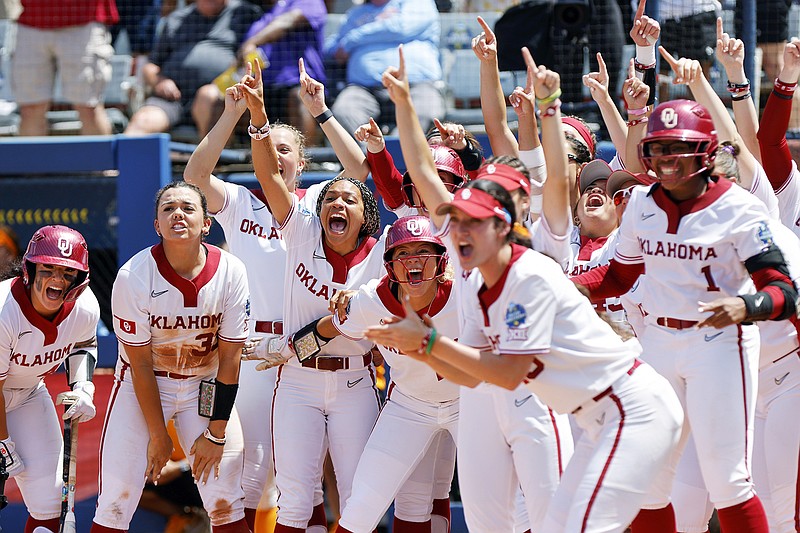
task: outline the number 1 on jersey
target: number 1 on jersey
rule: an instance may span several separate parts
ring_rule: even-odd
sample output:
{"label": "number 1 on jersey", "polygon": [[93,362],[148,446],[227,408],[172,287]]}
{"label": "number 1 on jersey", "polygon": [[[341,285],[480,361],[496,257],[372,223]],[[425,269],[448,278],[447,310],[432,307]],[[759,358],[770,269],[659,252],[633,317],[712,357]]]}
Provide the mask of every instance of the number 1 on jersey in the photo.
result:
{"label": "number 1 on jersey", "polygon": [[701,270],[701,271],[705,277],[707,284],[707,291],[712,292],[719,292],[720,288],[716,284],[714,279],[711,273],[711,269],[710,265],[705,265]]}

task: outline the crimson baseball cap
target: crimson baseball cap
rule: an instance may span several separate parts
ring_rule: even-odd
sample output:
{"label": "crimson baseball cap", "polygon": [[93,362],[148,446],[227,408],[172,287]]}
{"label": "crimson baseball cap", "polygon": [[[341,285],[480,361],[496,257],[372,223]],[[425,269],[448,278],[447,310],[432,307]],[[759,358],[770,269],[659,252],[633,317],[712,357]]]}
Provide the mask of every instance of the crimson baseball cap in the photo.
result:
{"label": "crimson baseball cap", "polygon": [[595,159],[584,165],[581,169],[579,180],[580,190],[581,195],[593,182],[600,180],[608,180],[613,171],[605,161],[599,159]]}
{"label": "crimson baseball cap", "polygon": [[531,187],[530,181],[526,176],[509,165],[501,164],[488,164],[480,169],[476,179],[484,179],[495,182],[500,185],[510,193],[521,188],[526,195],[530,196]]}
{"label": "crimson baseball cap", "polygon": [[643,185],[650,185],[656,181],[654,178],[645,173],[632,173],[626,170],[616,170],[609,176],[606,187],[606,194],[611,198],[615,193],[624,188],[625,184],[632,182]]}
{"label": "crimson baseball cap", "polygon": [[473,188],[462,188],[457,190],[451,202],[440,205],[437,209],[437,214],[442,215],[450,214],[456,209],[461,211],[473,218],[480,219],[484,219],[495,217],[510,223],[512,219],[511,215],[502,205],[498,200],[489,194],[479,189]]}

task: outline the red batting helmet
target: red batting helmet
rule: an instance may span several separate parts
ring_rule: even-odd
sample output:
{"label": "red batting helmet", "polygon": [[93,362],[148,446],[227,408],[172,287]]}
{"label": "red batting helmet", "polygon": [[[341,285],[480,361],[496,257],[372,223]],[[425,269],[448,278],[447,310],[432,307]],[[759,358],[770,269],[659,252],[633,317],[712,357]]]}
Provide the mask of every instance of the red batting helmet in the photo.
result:
{"label": "red batting helmet", "polygon": [[[463,183],[469,179],[463,163],[457,153],[451,148],[441,145],[434,145],[429,147],[434,160],[435,167],[439,171],[444,171],[453,175],[454,179],[452,184],[446,182],[445,185],[451,192],[460,187]],[[407,206],[415,208],[421,208],[425,206],[415,203],[413,192],[415,188],[413,183],[407,171],[403,176],[403,182],[402,187],[405,194],[405,202]]]}
{"label": "red batting helmet", "polygon": [[[699,170],[687,176],[682,176],[676,179],[685,180],[712,168],[718,143],[718,139],[711,115],[703,106],[696,102],[688,100],[674,100],[660,104],[653,110],[648,122],[647,135],[638,145],[639,156],[645,168],[654,172],[660,181],[665,181],[653,164],[655,159],[671,159],[676,168],[681,158],[692,157],[699,157]],[[657,153],[652,147],[665,141],[682,141],[690,144],[690,150],[682,153]]]}
{"label": "red batting helmet", "polygon": [[78,270],[79,274],[74,284],[68,291],[65,297],[65,301],[71,301],[77,299],[88,284],[89,267],[88,256],[88,249],[85,239],[77,230],[61,225],[51,225],[42,227],[35,232],[30,241],[23,257],[23,282],[27,286],[35,276],[35,264],[47,264],[71,268]]}
{"label": "red batting helmet", "polygon": [[[424,216],[411,216],[398,219],[388,231],[385,243],[384,263],[390,280],[399,283],[410,283],[412,280],[409,269],[405,262],[411,259],[419,259],[423,265],[423,269],[429,260],[436,260],[436,270],[434,276],[430,278],[421,277],[414,282],[430,281],[439,277],[444,274],[447,262],[446,248],[440,239],[434,235],[430,219]],[[394,259],[394,249],[402,245],[416,242],[427,242],[433,244],[437,250],[438,254],[423,254]],[[398,279],[394,270],[394,263],[400,263],[409,274],[404,282]]]}

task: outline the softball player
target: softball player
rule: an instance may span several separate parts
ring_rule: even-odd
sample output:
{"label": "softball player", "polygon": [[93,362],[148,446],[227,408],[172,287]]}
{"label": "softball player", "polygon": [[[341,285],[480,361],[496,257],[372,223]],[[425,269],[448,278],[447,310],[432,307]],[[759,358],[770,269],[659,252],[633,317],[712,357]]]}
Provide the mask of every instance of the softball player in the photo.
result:
{"label": "softball player", "polygon": [[146,478],[156,483],[173,447],[165,423],[173,418],[181,446],[188,454],[194,477],[215,532],[250,532],[245,520],[242,484],[243,437],[234,406],[242,347],[248,332],[248,288],[244,265],[235,256],[202,242],[210,227],[205,198],[197,187],[179,181],[162,188],[157,195],[155,229],[162,243],[139,252],[120,269],[112,293],[112,307],[120,352],[100,446],[100,488],[92,532],[126,531],[135,510]]}
{"label": "softball player", "polygon": [[74,403],[62,418],[86,422],[95,416],[93,374],[97,351],[96,332],[99,315],[99,305],[93,293],[88,289],[89,275],[88,248],[82,234],[70,228],[54,225],[37,229],[29,243],[20,267],[11,272],[17,275],[0,283],[0,399],[3,403],[0,413],[0,456],[9,475],[15,478],[29,513],[26,532],[40,526],[56,532],[59,527],[62,479],[61,474],[63,445],[59,417],[42,378],[54,371],[64,362],[72,391],[59,394],[58,402],[68,396]]}
{"label": "softball player", "polygon": [[439,333],[437,327],[409,314],[401,321],[369,328],[367,337],[423,359],[439,359],[475,376],[511,390],[523,382],[557,412],[571,413],[584,431],[546,514],[540,531],[624,531],[655,479],[664,477],[668,460],[678,441],[682,416],[678,401],[665,380],[636,359],[636,354],[595,314],[589,302],[579,294],[555,262],[515,242],[513,204],[503,188],[482,185],[480,178],[457,192],[452,202],[438,207],[439,215],[449,215],[450,236],[463,270],[477,269],[476,280],[462,302],[464,325],[458,343]]}
{"label": "softball player", "polygon": [[251,116],[252,148],[255,171],[286,241],[287,255],[283,317],[285,332],[294,338],[292,349],[299,357],[290,359],[279,368],[273,403],[272,433],[277,487],[279,491],[277,532],[304,531],[311,516],[314,487],[322,475],[323,452],[327,442],[336,473],[340,501],[345,502],[349,496],[356,464],[378,414],[379,405],[370,350],[372,342],[325,338],[315,327],[318,320],[328,314],[328,301],[338,290],[356,288],[377,276],[382,267],[382,243],[371,237],[380,227],[377,205],[373,196],[363,183],[351,178],[336,178],[323,186],[313,211],[303,207],[288,190],[281,176],[282,167],[276,152],[264,106],[259,72],[256,68],[253,83],[237,85],[247,101]]}
{"label": "softball player", "polygon": [[[687,415],[682,446],[691,428],[704,478],[724,531],[768,531],[764,509],[753,488],[750,472],[756,395],[758,332],[753,320],[783,319],[795,313],[796,292],[780,250],[773,242],[765,205],[727,180],[712,180],[710,176],[718,140],[708,111],[696,102],[677,100],[656,106],[647,125],[647,134],[639,146],[642,162],[660,181],[648,190],[634,190],[622,221],[614,259],[606,271],[594,271],[575,278],[576,283],[588,284],[594,297],[625,293],[643,270],[648,274],[638,285],[647,322],[641,341],[646,359],[671,382],[683,402]],[[649,499],[638,525],[651,528],[672,515],[665,486]]]}

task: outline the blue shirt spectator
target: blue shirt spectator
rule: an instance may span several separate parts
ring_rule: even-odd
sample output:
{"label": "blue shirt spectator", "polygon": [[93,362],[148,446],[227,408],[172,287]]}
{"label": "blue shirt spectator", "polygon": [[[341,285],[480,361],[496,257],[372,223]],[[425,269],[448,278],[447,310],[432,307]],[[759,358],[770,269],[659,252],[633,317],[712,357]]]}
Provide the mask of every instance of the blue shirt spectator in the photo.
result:
{"label": "blue shirt spectator", "polygon": [[411,95],[417,108],[423,128],[431,124],[433,118],[444,114],[444,100],[436,83],[443,79],[439,57],[440,19],[434,0],[371,0],[348,10],[339,32],[326,45],[326,53],[342,64],[346,62],[348,87],[337,98],[333,111],[342,125],[352,133],[371,116],[377,120],[382,115],[386,121],[393,121],[394,109],[381,82],[381,76],[386,67],[398,63],[398,45],[403,44]]}

